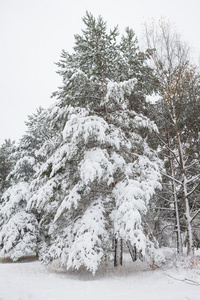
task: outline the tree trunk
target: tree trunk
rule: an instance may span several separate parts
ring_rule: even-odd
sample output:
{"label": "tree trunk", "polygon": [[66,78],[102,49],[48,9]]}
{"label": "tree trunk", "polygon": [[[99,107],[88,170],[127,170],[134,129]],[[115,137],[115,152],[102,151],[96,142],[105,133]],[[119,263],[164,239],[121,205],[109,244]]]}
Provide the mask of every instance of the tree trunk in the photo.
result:
{"label": "tree trunk", "polygon": [[117,239],[116,237],[115,242],[115,250],[114,263],[114,267],[120,266],[121,265],[122,267],[123,255],[123,243],[121,238],[119,238]]}
{"label": "tree trunk", "polygon": [[[175,130],[177,141],[179,156],[180,167],[182,178],[182,183],[183,201],[185,209],[186,226],[187,236],[188,234],[187,249],[187,254],[192,254],[193,250],[193,241],[192,232],[191,221],[192,219],[190,215],[190,210],[188,198],[187,184],[187,180],[185,172],[185,164],[183,156],[183,150],[180,136],[176,120],[175,115],[175,113],[173,113],[173,118]],[[174,107],[173,105],[173,109],[175,110]]]}
{"label": "tree trunk", "polygon": [[[176,223],[177,239],[177,252],[182,255],[183,253],[182,238],[181,238],[180,221],[178,207],[177,198],[176,191],[174,191],[174,203],[175,209],[176,219]],[[175,183],[176,182],[172,183],[175,184]],[[175,190],[175,185],[174,188]]]}
{"label": "tree trunk", "polygon": [[[183,250],[181,234],[180,224],[180,220],[178,206],[177,194],[176,187],[176,183],[174,179],[172,179],[172,190],[174,205],[176,221],[176,225],[177,241],[177,252],[182,255],[183,254]],[[169,158],[171,177],[174,178],[175,178],[175,174],[174,169],[173,160],[171,152],[169,150]],[[170,142],[169,131],[167,131],[167,135],[168,147],[171,148]]]}
{"label": "tree trunk", "polygon": [[127,246],[133,262],[135,262],[137,259],[137,251],[135,246],[133,247],[130,242],[131,241],[127,241]]}
{"label": "tree trunk", "polygon": [[[176,220],[176,224],[177,240],[177,251],[179,254],[183,254],[182,240],[181,238],[180,221],[178,208],[178,204],[176,190],[176,184],[175,180],[172,180],[172,189],[174,200],[174,204]],[[174,171],[172,158],[170,156],[170,161],[171,175],[174,179]]]}

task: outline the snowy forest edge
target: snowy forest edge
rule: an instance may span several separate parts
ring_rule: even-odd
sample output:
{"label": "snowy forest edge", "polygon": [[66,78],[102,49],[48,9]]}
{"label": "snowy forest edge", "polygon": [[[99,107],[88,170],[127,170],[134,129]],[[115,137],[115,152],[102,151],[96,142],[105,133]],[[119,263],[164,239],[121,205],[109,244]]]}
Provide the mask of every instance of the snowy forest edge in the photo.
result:
{"label": "snowy forest edge", "polygon": [[[83,18],[84,30],[75,36],[74,52],[70,54],[63,50],[58,65],[58,73],[63,79],[62,86],[51,96],[56,99],[54,104],[46,109],[39,108],[36,113],[28,117],[26,132],[18,143],[7,140],[0,148],[0,256],[10,257],[14,261],[35,254],[41,262],[48,264],[56,260],[68,270],[78,270],[83,267],[94,275],[101,265],[111,261],[114,266],[123,265],[123,252],[129,253],[133,262],[139,259],[146,262],[151,268],[161,267],[166,261],[165,248],[176,249],[177,260],[181,261],[184,255],[191,257],[200,245],[200,179],[200,74],[197,66],[190,61],[188,48],[169,24],[161,20],[158,25],[152,24],[145,27],[147,50],[143,51],[139,48],[137,39],[133,30],[127,27],[121,37],[117,27],[109,31],[106,23],[101,17],[95,18],[88,11]],[[148,100],[152,97],[158,100],[154,103]]]}

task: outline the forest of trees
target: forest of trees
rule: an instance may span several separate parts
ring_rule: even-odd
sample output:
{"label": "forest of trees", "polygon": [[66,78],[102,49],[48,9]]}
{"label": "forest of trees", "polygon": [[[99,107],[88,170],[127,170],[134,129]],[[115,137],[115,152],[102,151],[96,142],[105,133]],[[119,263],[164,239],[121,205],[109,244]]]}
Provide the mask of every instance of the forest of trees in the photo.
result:
{"label": "forest of trees", "polygon": [[[137,39],[133,30],[127,27],[121,36],[117,27],[108,30],[106,22],[100,17],[96,18],[88,12],[83,18],[84,28],[81,34],[75,35],[73,53],[62,51],[60,60],[57,64],[59,74],[62,78],[62,86],[51,96],[55,98],[54,104],[47,109],[39,108],[36,113],[28,117],[26,132],[18,142],[6,140],[0,149],[0,254],[9,256],[14,261],[22,257],[35,254],[39,260],[47,264],[56,259],[68,269],[78,269],[83,266],[94,274],[102,262],[112,260],[114,266],[123,265],[123,251],[129,252],[134,262],[137,258],[158,264],[165,260],[160,249],[164,247],[177,248],[177,254],[182,255],[184,247],[190,256],[200,245],[200,76],[198,66],[191,62],[187,45],[181,41],[180,37],[168,23],[161,20],[158,25],[145,26],[146,50],[141,50]],[[156,96],[157,101],[151,102],[152,96]]]}

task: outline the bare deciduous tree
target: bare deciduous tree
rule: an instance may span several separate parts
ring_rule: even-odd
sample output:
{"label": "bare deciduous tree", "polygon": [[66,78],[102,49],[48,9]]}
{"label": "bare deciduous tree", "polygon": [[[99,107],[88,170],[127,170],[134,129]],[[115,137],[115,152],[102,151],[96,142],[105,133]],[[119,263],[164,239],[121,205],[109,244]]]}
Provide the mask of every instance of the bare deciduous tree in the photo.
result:
{"label": "bare deciduous tree", "polygon": [[176,212],[176,216],[178,237],[179,252],[182,252],[182,247],[180,225],[177,201],[177,190],[181,192],[182,202],[184,205],[184,212],[187,236],[187,253],[190,254],[193,250],[193,244],[192,223],[193,219],[191,212],[191,207],[190,202],[191,196],[195,191],[199,185],[199,172],[192,176],[191,177],[191,172],[188,172],[191,168],[192,163],[187,154],[187,152],[184,146],[184,126],[188,126],[184,122],[185,110],[185,106],[189,100],[189,92],[188,81],[188,76],[194,76],[194,72],[191,72],[192,67],[189,61],[189,49],[187,45],[182,42],[179,35],[175,32],[170,24],[162,20],[161,19],[156,27],[154,23],[145,27],[146,39],[149,48],[152,49],[152,61],[158,81],[158,92],[161,97],[162,105],[164,111],[167,117],[168,128],[164,128],[165,133],[170,134],[170,142],[166,138],[166,134],[160,135],[159,138],[161,142],[164,146],[168,153],[169,163],[169,173],[163,175],[167,176],[172,183],[172,188]]}

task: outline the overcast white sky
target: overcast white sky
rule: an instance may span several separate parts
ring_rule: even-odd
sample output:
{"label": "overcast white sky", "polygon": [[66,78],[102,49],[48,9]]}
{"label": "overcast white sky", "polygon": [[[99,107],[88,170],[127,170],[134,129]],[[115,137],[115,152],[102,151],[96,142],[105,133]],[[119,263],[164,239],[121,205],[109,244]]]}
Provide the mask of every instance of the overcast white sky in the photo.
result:
{"label": "overcast white sky", "polygon": [[27,115],[34,113],[39,106],[47,107],[53,102],[50,98],[52,92],[56,90],[60,83],[60,79],[58,74],[56,74],[56,67],[53,62],[58,62],[62,48],[70,52],[73,46],[74,40],[74,34],[79,33],[83,27],[82,18],[87,10],[95,16],[101,15],[108,24],[109,29],[118,24],[121,33],[126,26],[133,28],[138,37],[142,31],[142,24],[149,19],[153,17],[157,19],[162,16],[166,17],[174,23],[186,42],[192,47],[196,56],[200,55],[200,4],[199,0],[105,0],[0,0],[0,145],[7,138],[18,140],[25,131],[24,121],[27,120]]}

